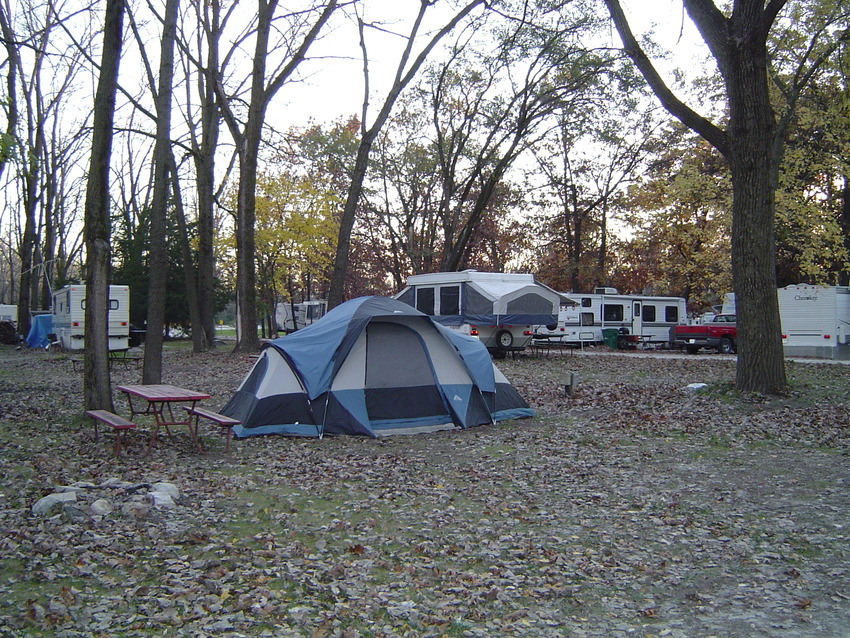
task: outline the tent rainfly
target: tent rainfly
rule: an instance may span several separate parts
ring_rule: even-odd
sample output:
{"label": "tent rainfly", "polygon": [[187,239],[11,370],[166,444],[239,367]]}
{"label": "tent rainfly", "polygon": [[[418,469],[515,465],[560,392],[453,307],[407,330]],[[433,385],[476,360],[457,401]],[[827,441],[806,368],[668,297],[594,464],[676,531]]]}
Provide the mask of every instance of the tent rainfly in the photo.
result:
{"label": "tent rainfly", "polygon": [[320,437],[324,434],[350,434],[371,436],[426,431],[452,425],[462,428],[535,415],[533,411],[495,366],[481,341],[444,327],[402,301],[374,296],[354,299],[335,308],[318,321],[294,333],[270,342],[221,413],[243,421],[233,429],[237,437],[272,434]]}

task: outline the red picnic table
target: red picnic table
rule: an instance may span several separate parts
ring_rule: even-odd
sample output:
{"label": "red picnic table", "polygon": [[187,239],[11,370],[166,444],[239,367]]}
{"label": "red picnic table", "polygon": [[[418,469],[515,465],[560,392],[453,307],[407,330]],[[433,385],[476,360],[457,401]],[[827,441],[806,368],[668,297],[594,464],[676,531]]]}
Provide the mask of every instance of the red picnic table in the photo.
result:
{"label": "red picnic table", "polygon": [[[208,394],[171,385],[157,384],[142,384],[138,385],[121,385],[116,388],[127,395],[130,411],[130,418],[137,414],[153,414],[155,422],[154,430],[148,445],[148,453],[156,440],[160,426],[164,428],[170,437],[169,425],[187,426],[191,437],[197,449],[201,451],[200,443],[197,436],[196,423],[188,412],[185,417],[177,418],[173,410],[173,403],[189,403],[192,410],[199,401],[211,398]],[[146,408],[137,408],[134,398],[140,399],[146,402]]]}

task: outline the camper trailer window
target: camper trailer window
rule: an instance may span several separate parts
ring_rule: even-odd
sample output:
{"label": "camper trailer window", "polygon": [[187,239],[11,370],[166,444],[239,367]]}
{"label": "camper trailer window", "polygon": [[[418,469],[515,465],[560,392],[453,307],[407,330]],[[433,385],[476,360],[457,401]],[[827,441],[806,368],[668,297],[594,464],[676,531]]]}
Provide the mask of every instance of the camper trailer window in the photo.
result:
{"label": "camper trailer window", "polygon": [[587,297],[583,297],[581,300],[581,306],[584,307],[592,307],[592,299]]}
{"label": "camper trailer window", "polygon": [[425,287],[421,288],[418,288],[416,294],[416,309],[430,316],[434,316],[434,305],[435,299],[434,288],[430,287]]}
{"label": "camper trailer window", "polygon": [[580,326],[594,326],[594,314],[591,312],[581,312],[580,315]]}
{"label": "camper trailer window", "polygon": [[665,306],[665,321],[671,323],[678,323],[679,319],[679,314],[677,306]]}
{"label": "camper trailer window", "polygon": [[623,321],[624,315],[624,306],[621,304],[605,304],[603,308],[603,318],[605,322]]}
{"label": "camper trailer window", "polygon": [[119,304],[118,300],[113,299],[109,299],[109,310],[117,310],[119,306]]}
{"label": "camper trailer window", "polygon": [[644,304],[642,311],[642,320],[648,322],[656,322],[656,307],[654,306]]}
{"label": "camper trailer window", "polygon": [[440,315],[455,315],[460,314],[460,286],[442,286],[440,289]]}

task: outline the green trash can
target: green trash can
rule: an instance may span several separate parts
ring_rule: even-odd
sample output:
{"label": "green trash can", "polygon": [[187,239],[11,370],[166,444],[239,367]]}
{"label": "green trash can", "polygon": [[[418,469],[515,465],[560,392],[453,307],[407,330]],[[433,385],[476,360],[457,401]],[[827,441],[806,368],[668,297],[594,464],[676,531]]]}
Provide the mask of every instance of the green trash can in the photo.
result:
{"label": "green trash can", "polygon": [[606,346],[613,349],[617,349],[618,338],[619,330],[616,328],[603,328],[602,331],[603,340]]}

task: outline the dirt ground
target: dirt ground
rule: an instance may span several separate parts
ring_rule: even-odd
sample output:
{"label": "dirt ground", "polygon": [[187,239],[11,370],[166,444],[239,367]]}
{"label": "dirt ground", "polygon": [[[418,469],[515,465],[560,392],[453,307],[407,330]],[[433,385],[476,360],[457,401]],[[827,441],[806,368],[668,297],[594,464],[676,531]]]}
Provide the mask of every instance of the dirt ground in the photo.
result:
{"label": "dirt ground", "polygon": [[[539,414],[534,418],[469,429],[373,440],[348,437],[315,440],[263,437],[237,441],[227,456],[219,432],[204,430],[207,453],[196,453],[185,431],[176,431],[144,456],[149,424],[129,436],[127,453],[114,459],[109,435],[93,440],[91,424],[82,417],[82,378],[64,355],[2,347],[0,351],[0,618],[0,636],[412,636],[509,636],[850,637],[850,469],[850,368],[842,364],[788,362],[791,395],[773,401],[735,394],[733,357],[608,352],[605,348],[539,358],[520,356],[497,364]],[[229,354],[228,348],[197,356],[182,347],[167,350],[163,381],[211,393],[209,407],[221,407],[250,367],[251,358]],[[80,487],[78,503],[38,517],[30,509],[41,497],[75,483]],[[149,486],[169,482],[181,491],[173,507],[156,507],[144,498]],[[137,382],[141,373],[131,365],[113,370],[113,383]],[[578,373],[578,389],[569,396],[562,385],[569,372]],[[91,506],[98,498],[114,508],[99,515]],[[126,400],[116,394],[116,411],[126,415]],[[707,383],[701,391],[686,388],[691,383]]]}

